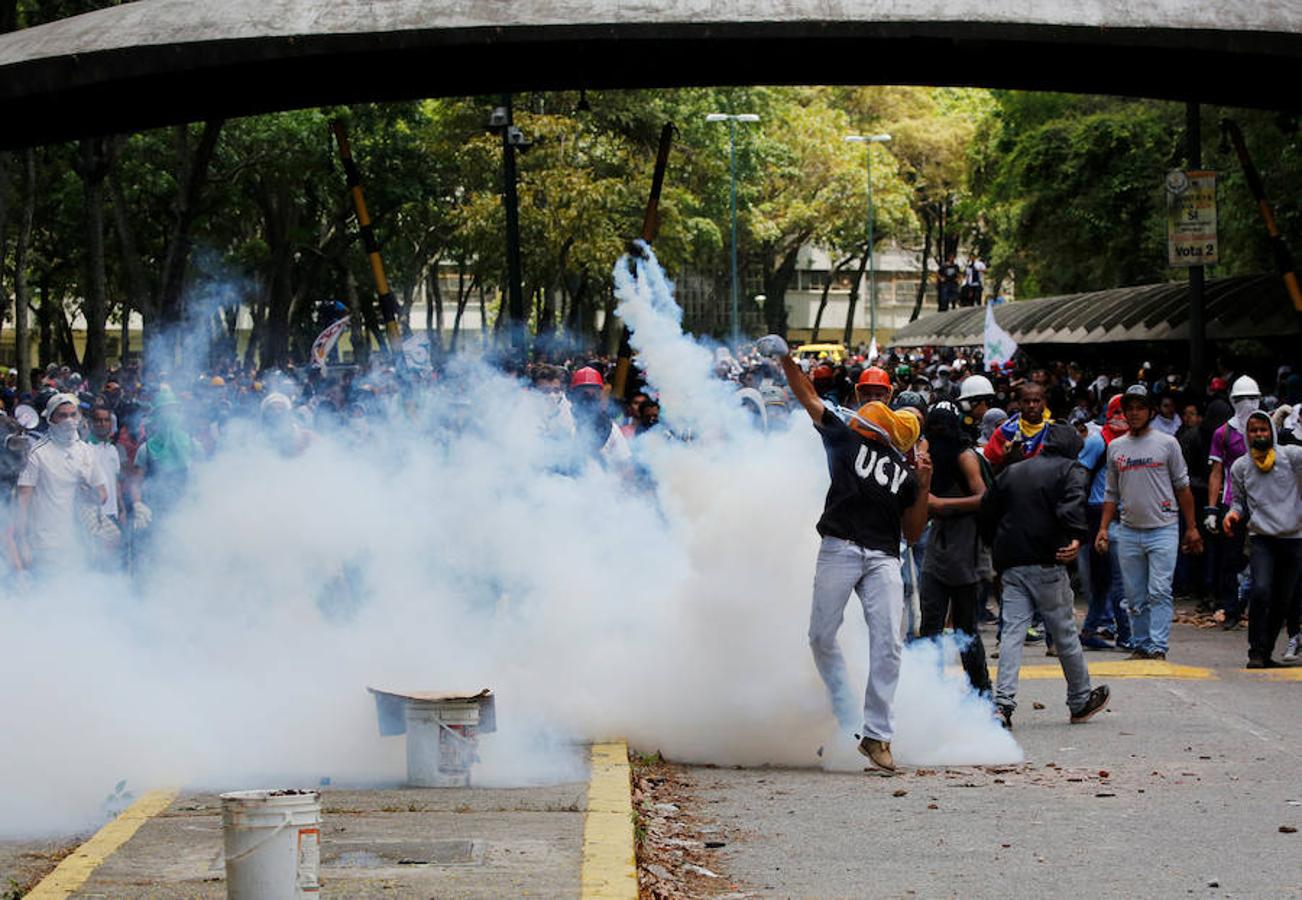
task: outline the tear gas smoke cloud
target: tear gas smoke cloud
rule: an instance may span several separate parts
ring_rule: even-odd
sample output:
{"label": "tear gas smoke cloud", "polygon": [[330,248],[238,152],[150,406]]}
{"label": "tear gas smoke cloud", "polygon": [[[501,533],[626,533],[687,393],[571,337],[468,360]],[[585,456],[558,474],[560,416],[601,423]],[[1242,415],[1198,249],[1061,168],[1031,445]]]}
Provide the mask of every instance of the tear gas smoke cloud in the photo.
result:
{"label": "tear gas smoke cloud", "polygon": [[[404,774],[402,738],[379,739],[367,685],[438,690],[493,688],[498,694],[500,733],[482,738],[476,783],[515,784],[582,777],[582,755],[571,742],[614,735],[682,761],[810,765],[832,716],[807,648],[806,629],[819,515],[827,478],[819,440],[801,418],[790,430],[764,435],[747,424],[726,387],[710,378],[711,351],[683,334],[667,282],[653,259],[616,269],[622,313],[635,328],[634,343],[670,424],[703,437],[691,444],[644,437],[640,455],[654,488],[635,492],[593,463],[562,475],[555,445],[539,436],[549,401],[477,362],[460,361],[436,390],[369,435],[317,440],[303,456],[287,460],[253,427],[233,426],[216,457],[196,467],[185,504],[154,535],[153,560],[138,581],[79,571],[75,559],[30,591],[0,587],[0,723],[0,834],[32,833],[93,825],[105,795],[124,777],[135,791],[171,784],[227,790],[261,786],[399,782]],[[1020,759],[1020,750],[965,690],[961,672],[943,677],[934,650],[908,651],[899,692],[898,759],[916,763],[982,763]],[[866,668],[866,629],[853,613],[843,635],[856,677]]]}

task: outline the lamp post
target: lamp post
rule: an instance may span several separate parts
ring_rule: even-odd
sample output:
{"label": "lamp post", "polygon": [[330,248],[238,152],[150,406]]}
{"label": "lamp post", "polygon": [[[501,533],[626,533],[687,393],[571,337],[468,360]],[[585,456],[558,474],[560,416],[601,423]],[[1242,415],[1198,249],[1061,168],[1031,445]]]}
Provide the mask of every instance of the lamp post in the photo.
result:
{"label": "lamp post", "polygon": [[759,116],[755,114],[734,114],[712,113],[706,116],[706,122],[721,122],[725,121],[729,123],[730,173],[731,245],[731,311],[730,318],[732,342],[735,346],[740,340],[737,241],[737,207],[735,142],[736,122],[759,122]]}
{"label": "lamp post", "polygon": [[871,162],[872,155],[871,144],[889,142],[892,137],[888,134],[875,134],[873,135],[848,135],[843,139],[848,142],[865,144],[867,152],[867,232],[870,287],[870,330],[871,340],[875,342],[877,335],[877,297],[875,273],[874,244],[874,219],[872,197]]}

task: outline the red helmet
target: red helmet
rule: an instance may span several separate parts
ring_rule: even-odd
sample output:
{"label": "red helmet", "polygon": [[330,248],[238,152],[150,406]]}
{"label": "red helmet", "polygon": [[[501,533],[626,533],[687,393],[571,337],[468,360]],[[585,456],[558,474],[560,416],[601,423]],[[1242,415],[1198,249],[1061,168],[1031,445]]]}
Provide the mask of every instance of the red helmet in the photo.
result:
{"label": "red helmet", "polygon": [[599,371],[592,367],[583,367],[574,372],[571,379],[570,387],[574,388],[587,386],[604,387],[604,381]]}
{"label": "red helmet", "polygon": [[1122,394],[1116,394],[1109,399],[1106,409],[1106,419],[1110,420],[1116,418],[1123,416],[1122,407]]}
{"label": "red helmet", "polygon": [[826,365],[820,365],[813,370],[810,378],[814,381],[825,381],[835,379],[835,371],[830,367]]}
{"label": "red helmet", "polygon": [[871,366],[864,369],[857,382],[857,385],[875,385],[891,389],[892,385],[889,374],[882,368],[875,366]]}

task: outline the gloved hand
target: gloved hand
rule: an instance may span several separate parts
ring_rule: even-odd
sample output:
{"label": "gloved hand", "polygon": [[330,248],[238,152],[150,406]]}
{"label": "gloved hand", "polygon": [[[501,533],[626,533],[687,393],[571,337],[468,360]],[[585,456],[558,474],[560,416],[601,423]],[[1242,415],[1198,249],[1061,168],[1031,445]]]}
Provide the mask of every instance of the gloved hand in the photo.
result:
{"label": "gloved hand", "polygon": [[788,355],[790,351],[788,344],[783,338],[775,334],[771,334],[759,339],[756,343],[756,351],[763,356],[776,359]]}
{"label": "gloved hand", "polygon": [[1204,516],[1202,523],[1205,530],[1211,534],[1216,534],[1218,530],[1219,510],[1217,507],[1208,506],[1203,509]]}
{"label": "gloved hand", "polygon": [[134,504],[132,514],[132,524],[135,530],[143,530],[148,528],[152,520],[152,512],[149,507],[142,502],[138,502]]}

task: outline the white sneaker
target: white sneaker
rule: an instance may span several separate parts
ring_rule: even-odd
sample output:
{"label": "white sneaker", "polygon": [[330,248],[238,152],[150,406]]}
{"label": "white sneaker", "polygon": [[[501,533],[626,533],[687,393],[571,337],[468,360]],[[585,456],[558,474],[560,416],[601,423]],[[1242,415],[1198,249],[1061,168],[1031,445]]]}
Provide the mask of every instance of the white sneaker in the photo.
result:
{"label": "white sneaker", "polygon": [[1302,653],[1302,632],[1290,638],[1282,658],[1283,661],[1291,662],[1297,660]]}

